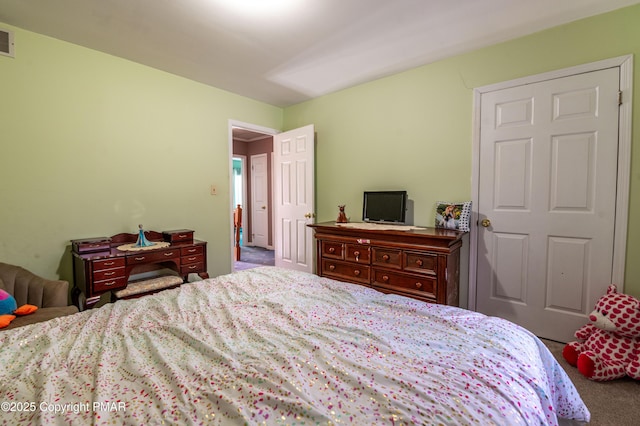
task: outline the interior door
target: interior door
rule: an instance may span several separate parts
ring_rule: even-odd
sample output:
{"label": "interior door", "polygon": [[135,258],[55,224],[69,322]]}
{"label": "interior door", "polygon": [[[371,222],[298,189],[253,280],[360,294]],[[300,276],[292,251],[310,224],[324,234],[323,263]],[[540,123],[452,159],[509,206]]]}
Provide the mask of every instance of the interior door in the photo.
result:
{"label": "interior door", "polygon": [[315,183],[314,179],[315,153],[314,125],[310,125],[282,133],[274,136],[274,182],[275,250],[275,265],[281,267],[309,272],[314,271],[315,247],[312,230],[306,225],[314,222],[315,214]]}
{"label": "interior door", "polygon": [[587,316],[612,279],[617,174],[619,69],[613,68],[484,93],[481,100],[480,156],[478,217],[482,226],[478,226],[477,281],[477,310],[486,314],[499,316],[520,324],[539,336],[560,341],[571,340],[574,331],[588,321]]}
{"label": "interior door", "polygon": [[267,154],[258,154],[250,157],[251,167],[251,178],[252,210],[251,223],[252,245],[265,248],[268,248],[268,220],[269,216],[268,173]]}

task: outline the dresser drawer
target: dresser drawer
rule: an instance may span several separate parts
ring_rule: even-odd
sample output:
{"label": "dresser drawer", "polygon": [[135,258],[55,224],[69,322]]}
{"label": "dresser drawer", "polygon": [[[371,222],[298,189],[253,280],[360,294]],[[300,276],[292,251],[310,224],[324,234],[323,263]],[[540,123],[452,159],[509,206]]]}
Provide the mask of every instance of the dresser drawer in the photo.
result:
{"label": "dresser drawer", "polygon": [[419,252],[405,251],[404,254],[404,270],[412,272],[421,273],[435,276],[437,273],[437,255]]}
{"label": "dresser drawer", "polygon": [[204,246],[202,245],[197,245],[199,246],[194,246],[184,247],[180,248],[180,252],[181,256],[189,256],[199,254],[203,254],[204,252]]}
{"label": "dresser drawer", "polygon": [[345,260],[351,261],[363,264],[370,264],[370,247],[365,245],[351,244],[346,244],[345,251]]}
{"label": "dresser drawer", "polygon": [[113,258],[97,260],[92,261],[92,265],[93,267],[94,273],[99,270],[107,269],[111,269],[125,266],[125,257],[119,258]]}
{"label": "dresser drawer", "polygon": [[73,250],[77,253],[85,253],[105,251],[109,251],[111,247],[111,239],[104,237],[91,239],[81,240],[72,240],[72,244]]}
{"label": "dresser drawer", "polygon": [[436,299],[436,295],[437,283],[436,279],[426,276],[413,275],[396,273],[382,270],[374,270],[373,275],[373,279],[372,286],[379,287],[400,292],[418,293],[423,297],[427,297]]}
{"label": "dresser drawer", "polygon": [[115,290],[127,287],[127,280],[125,276],[115,277],[116,278],[100,281],[94,281],[93,286],[93,292],[101,292]]}
{"label": "dresser drawer", "polygon": [[93,279],[95,283],[95,281],[110,280],[121,277],[125,277],[125,270],[124,266],[118,268],[99,270],[94,270],[93,275]]}
{"label": "dresser drawer", "polygon": [[182,229],[180,230],[163,231],[163,239],[168,242],[174,243],[179,242],[193,242],[194,230]]}
{"label": "dresser drawer", "polygon": [[398,269],[402,269],[402,250],[376,247],[372,247],[372,264],[378,266],[382,266],[390,268]]}
{"label": "dresser drawer", "polygon": [[204,262],[201,262],[192,264],[184,265],[180,266],[181,275],[185,276],[191,273],[197,273],[206,272],[204,266]]}
{"label": "dresser drawer", "polygon": [[323,275],[353,282],[368,284],[370,279],[370,269],[368,266],[345,262],[341,262],[329,259],[322,259],[322,269]]}
{"label": "dresser drawer", "polygon": [[321,248],[322,257],[328,258],[339,259],[344,259],[344,253],[343,255],[344,248],[344,243],[326,241],[322,241]]}
{"label": "dresser drawer", "polygon": [[195,254],[197,255],[188,256],[184,256],[181,258],[181,262],[183,266],[188,264],[199,263],[203,263],[204,261],[204,254]]}
{"label": "dresser drawer", "polygon": [[174,260],[179,259],[180,255],[180,249],[170,249],[168,250],[148,252],[142,252],[138,254],[127,256],[126,261],[127,265],[136,264],[147,263],[160,262],[166,260]]}

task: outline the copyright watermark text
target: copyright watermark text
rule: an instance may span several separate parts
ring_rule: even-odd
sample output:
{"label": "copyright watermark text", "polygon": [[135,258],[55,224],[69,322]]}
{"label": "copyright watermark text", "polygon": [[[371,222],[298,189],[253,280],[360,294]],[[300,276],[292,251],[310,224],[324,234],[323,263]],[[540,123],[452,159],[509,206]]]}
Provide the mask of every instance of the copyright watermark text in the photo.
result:
{"label": "copyright watermark text", "polygon": [[58,413],[62,414],[69,413],[77,414],[83,412],[126,411],[126,404],[124,401],[81,403],[83,402],[73,403],[28,402],[10,401],[0,402],[0,412],[33,412],[37,411]]}

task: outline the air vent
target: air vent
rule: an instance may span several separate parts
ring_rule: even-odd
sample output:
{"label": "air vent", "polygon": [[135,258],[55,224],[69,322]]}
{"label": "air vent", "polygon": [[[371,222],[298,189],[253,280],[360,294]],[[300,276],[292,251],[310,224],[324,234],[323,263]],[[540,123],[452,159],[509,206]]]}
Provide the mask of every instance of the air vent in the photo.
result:
{"label": "air vent", "polygon": [[7,56],[14,57],[14,47],[13,32],[8,30],[0,29],[0,54]]}

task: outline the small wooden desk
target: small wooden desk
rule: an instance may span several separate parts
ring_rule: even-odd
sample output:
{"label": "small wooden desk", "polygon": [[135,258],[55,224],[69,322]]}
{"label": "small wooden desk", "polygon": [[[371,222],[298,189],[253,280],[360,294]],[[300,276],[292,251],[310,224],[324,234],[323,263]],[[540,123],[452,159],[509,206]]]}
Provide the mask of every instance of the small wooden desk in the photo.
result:
{"label": "small wooden desk", "polygon": [[203,278],[208,278],[207,263],[206,242],[193,239],[193,231],[181,229],[161,232],[145,231],[146,240],[157,242],[162,241],[171,243],[168,247],[138,251],[118,251],[119,246],[136,242],[138,234],[117,234],[111,237],[105,237],[71,240],[74,275],[74,286],[72,290],[72,301],[81,310],[91,308],[99,301],[102,294],[126,288],[132,273],[148,272],[164,267],[177,272],[185,280],[190,273],[196,273]]}

